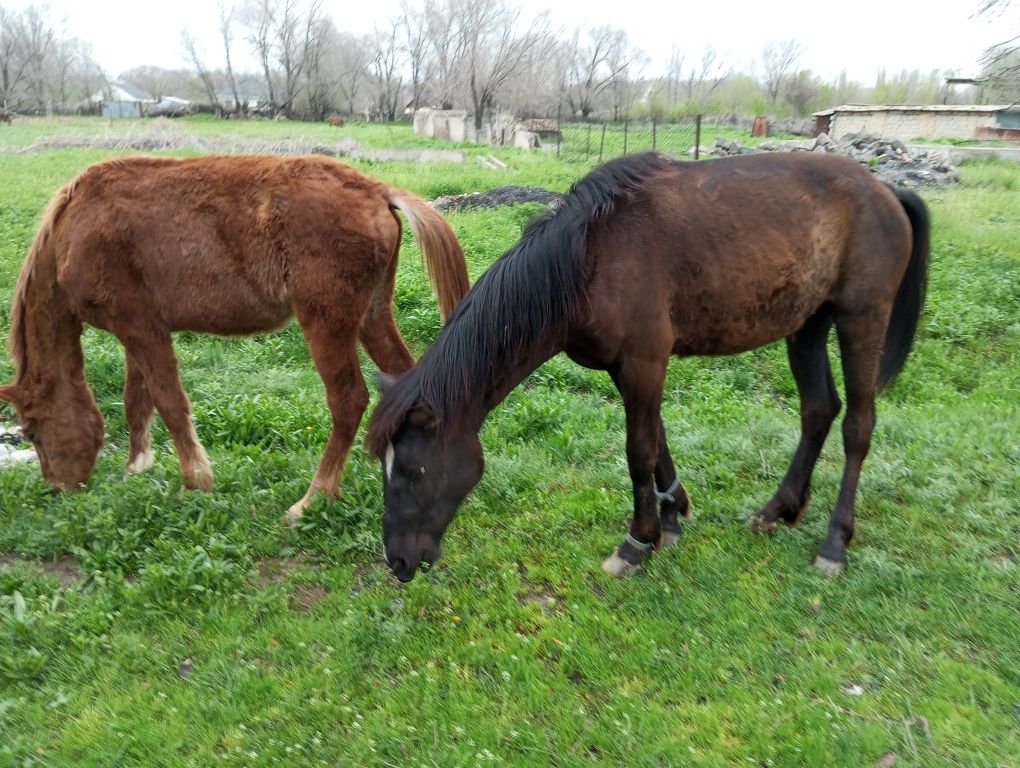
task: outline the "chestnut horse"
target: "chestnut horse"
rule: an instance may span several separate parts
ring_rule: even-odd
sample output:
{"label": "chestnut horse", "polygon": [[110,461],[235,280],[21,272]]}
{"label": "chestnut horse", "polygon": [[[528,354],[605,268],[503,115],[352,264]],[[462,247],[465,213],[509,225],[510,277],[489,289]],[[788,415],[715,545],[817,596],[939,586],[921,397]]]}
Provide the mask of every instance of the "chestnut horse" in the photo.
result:
{"label": "chestnut horse", "polygon": [[652,153],[612,160],[581,180],[554,213],[529,226],[521,240],[481,277],[416,368],[388,386],[371,420],[367,445],[383,463],[385,503],[383,530],[386,559],[398,578],[409,581],[420,565],[437,559],[440,539],[463,499],[481,478],[484,462],[477,434],[487,414],[534,369],[561,350],[583,366],[608,371],[621,394],[626,413],[626,449],[635,509],[628,535],[602,566],[615,576],[633,572],[654,549],[674,544],[689,509],[688,495],[676,477],[660,413],[666,369],[671,355],[729,355],[786,338],[789,360],[800,393],[802,435],[789,470],[772,499],[757,513],[755,527],[766,532],[798,521],[808,501],[811,473],[840,406],[825,346],[831,326],[836,326],[846,385],[847,411],[842,427],[846,461],[840,493],[816,564],[824,573],[841,573],[854,527],[855,488],[875,423],[875,393],[901,369],[912,343],[924,299],[930,228],[925,206],[915,194],[888,187],[848,157],[779,153],[681,164]]}
{"label": "chestnut horse", "polygon": [[455,236],[443,218],[423,200],[327,158],[215,157],[180,159],[139,157],[102,162],[87,169],[53,197],[22,269],[12,307],[10,350],[17,369],[15,384],[0,388],[0,398],[14,404],[25,433],[34,442],[45,479],[59,490],[75,490],[91,475],[103,437],[103,420],[84,375],[80,338],[84,322],[115,334],[126,353],[125,412],[130,432],[127,472],[142,472],[153,465],[149,426],[157,409],[175,442],[185,486],[210,491],[214,475],[192,422],[189,402],[180,384],[170,333],[183,330],[241,336],[279,328],[296,315],[325,388],[333,425],[321,463],[307,493],[287,511],[288,520],[299,516],[318,490],[334,497],[338,493],[345,460],[368,400],[356,349],[358,340],[381,370],[400,374],[415,364],[393,321],[392,298],[402,229],[396,210],[404,213],[420,246],[445,317],[469,288],[464,256]]}

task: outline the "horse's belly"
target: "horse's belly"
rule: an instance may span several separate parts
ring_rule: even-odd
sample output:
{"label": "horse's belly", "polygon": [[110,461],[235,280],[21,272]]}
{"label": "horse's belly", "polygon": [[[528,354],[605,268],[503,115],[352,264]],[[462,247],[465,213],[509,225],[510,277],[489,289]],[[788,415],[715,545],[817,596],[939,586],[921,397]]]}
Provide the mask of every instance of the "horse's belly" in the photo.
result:
{"label": "horse's belly", "polygon": [[757,294],[745,292],[742,301],[734,301],[735,292],[724,294],[697,294],[673,309],[674,353],[680,355],[727,355],[748,351],[776,341],[790,335],[800,329],[828,298],[828,291],[819,287],[790,286]]}

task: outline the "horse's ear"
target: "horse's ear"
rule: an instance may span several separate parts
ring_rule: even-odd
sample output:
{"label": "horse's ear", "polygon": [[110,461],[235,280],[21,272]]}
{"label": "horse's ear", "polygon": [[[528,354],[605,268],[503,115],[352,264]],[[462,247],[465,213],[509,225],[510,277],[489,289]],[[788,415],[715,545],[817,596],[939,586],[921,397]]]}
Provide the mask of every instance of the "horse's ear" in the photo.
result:
{"label": "horse's ear", "polygon": [[438,426],[439,420],[433,411],[427,406],[419,404],[408,411],[407,418],[407,422],[416,427],[428,431],[432,431]]}
{"label": "horse's ear", "polygon": [[379,387],[382,392],[386,392],[391,387],[399,381],[399,377],[380,371],[377,374],[376,379]]}
{"label": "horse's ear", "polygon": [[8,385],[4,386],[0,386],[0,400],[12,403],[12,404],[19,405],[23,399],[23,394],[20,388],[16,385]]}

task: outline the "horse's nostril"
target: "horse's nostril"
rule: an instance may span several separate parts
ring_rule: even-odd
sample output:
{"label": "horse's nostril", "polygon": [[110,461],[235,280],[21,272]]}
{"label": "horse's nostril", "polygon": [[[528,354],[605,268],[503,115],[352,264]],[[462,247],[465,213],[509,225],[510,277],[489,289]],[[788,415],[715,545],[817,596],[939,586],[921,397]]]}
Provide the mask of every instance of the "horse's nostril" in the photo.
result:
{"label": "horse's nostril", "polygon": [[405,560],[398,557],[396,557],[389,561],[389,563],[392,571],[396,573],[402,573],[406,570],[407,564]]}

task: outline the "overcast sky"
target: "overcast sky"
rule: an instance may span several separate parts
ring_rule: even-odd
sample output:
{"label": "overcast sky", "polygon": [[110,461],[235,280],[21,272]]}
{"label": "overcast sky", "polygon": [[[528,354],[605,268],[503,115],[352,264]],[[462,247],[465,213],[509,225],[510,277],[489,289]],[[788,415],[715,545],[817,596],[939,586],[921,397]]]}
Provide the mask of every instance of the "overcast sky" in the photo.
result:
{"label": "overcast sky", "polygon": [[[517,0],[526,18],[548,8],[553,27],[569,32],[580,23],[587,27],[609,24],[626,30],[631,41],[651,57],[645,75],[662,74],[674,46],[687,55],[687,60],[699,59],[706,46],[712,46],[722,60],[735,69],[750,72],[766,43],[795,38],[805,47],[798,64],[830,80],[845,69],[850,77],[872,85],[879,69],[892,73],[904,69],[953,70],[962,77],[978,73],[980,53],[989,46],[1015,35],[1020,29],[1015,7],[1005,18],[975,18],[979,0],[789,0],[730,0],[726,2],[682,2],[663,0]],[[92,45],[96,60],[112,76],[143,63],[171,68],[184,66],[179,32],[186,26],[204,49],[208,65],[217,66],[221,58],[217,43],[217,0],[53,0],[31,3],[27,0],[0,0],[0,6],[19,9],[31,4],[48,6],[54,21]],[[358,33],[372,32],[373,26],[387,26],[399,12],[400,0],[372,0],[368,2],[324,0],[323,7],[341,29]]]}

